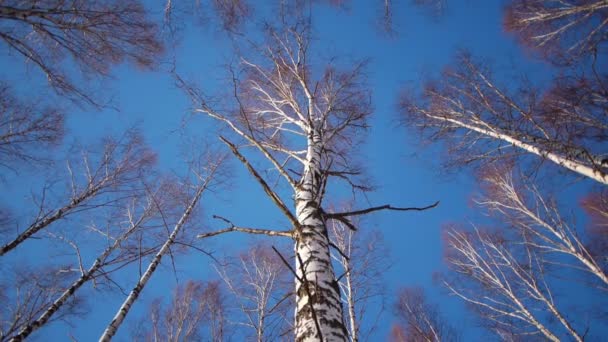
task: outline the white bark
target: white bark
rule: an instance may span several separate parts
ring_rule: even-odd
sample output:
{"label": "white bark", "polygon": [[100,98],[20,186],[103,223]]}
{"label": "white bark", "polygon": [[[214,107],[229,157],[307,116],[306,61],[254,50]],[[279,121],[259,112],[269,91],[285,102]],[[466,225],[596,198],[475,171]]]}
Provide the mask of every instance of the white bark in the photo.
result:
{"label": "white bark", "polygon": [[[235,321],[234,324],[243,326],[255,331],[255,340],[259,342],[279,340],[285,332],[291,330],[286,326],[291,322],[286,319],[287,315],[285,311],[287,307],[284,299],[291,297],[292,289],[288,284],[289,274],[284,272],[284,266],[281,260],[270,247],[264,244],[259,244],[240,256],[235,264],[227,260],[221,268],[216,268],[216,270],[231,292],[235,297],[241,312],[245,319]],[[252,334],[248,339],[254,339]],[[281,301],[276,299],[282,297]]]}
{"label": "white bark", "polygon": [[525,185],[531,199],[527,200],[516,188],[511,175],[499,172],[493,175],[486,176],[485,181],[498,188],[497,195],[491,195],[477,202],[478,203],[503,214],[506,219],[510,220],[514,217],[521,218],[515,222],[515,226],[536,239],[526,243],[540,250],[553,253],[561,253],[574,257],[584,266],[580,269],[585,269],[598,278],[606,285],[608,285],[608,276],[579,238],[575,230],[563,219],[558,210],[550,200],[545,200],[539,191],[532,185]]}
{"label": "white bark", "polygon": [[424,114],[430,118],[437,120],[445,121],[460,127],[468,129],[495,139],[502,140],[526,151],[551,161],[558,165],[566,168],[583,176],[587,177],[604,184],[608,185],[608,174],[592,168],[574,160],[571,160],[565,157],[547,150],[542,149],[530,144],[524,142],[506,134],[501,133],[491,128],[483,128],[479,126],[467,123],[456,119],[438,116],[425,112]]}
{"label": "white bark", "polygon": [[110,341],[117,331],[128,313],[131,307],[135,303],[141,292],[160,263],[164,254],[168,252],[171,246],[174,242],[181,229],[188,219],[202,195],[208,184],[208,179],[200,185],[191,201],[179,220],[175,225],[173,230],[168,238],[154,257],[148,266],[146,270],[119,309],[112,321],[105,330],[99,340],[100,341],[106,342]]}
{"label": "white bark", "polygon": [[11,241],[0,248],[0,257],[12,250],[36,233],[45,228],[54,222],[61,219],[87,200],[95,196],[102,187],[100,184],[99,186],[95,186],[80,194],[75,198],[74,198],[66,205],[56,210],[53,214],[46,218],[33,224]]}
{"label": "white bark", "polygon": [[51,318],[74,294],[83,284],[94,278],[96,272],[105,265],[106,260],[110,254],[119,248],[122,242],[126,240],[134,231],[140,227],[147,214],[144,214],[135,222],[131,226],[131,227],[115,240],[113,244],[105,249],[101,255],[96,258],[93,264],[54,301],[39,318],[22,328],[18,335],[14,336],[11,340],[11,342],[18,342],[23,340],[28,337],[31,333],[38,329],[48,322]]}
{"label": "white bark", "polygon": [[[308,24],[294,17],[298,23],[282,22],[280,27],[267,29],[270,45],[267,40],[254,52],[260,52],[265,61],[258,63],[243,57],[242,64],[247,78],[243,80],[233,77],[236,112],[224,113],[210,107],[206,98],[178,77],[181,85],[193,98],[200,112],[224,123],[236,135],[258,150],[273,166],[279,174],[294,189],[295,215],[287,208],[283,201],[260,175],[230,143],[223,139],[261,185],[268,196],[288,219],[294,229],[288,233],[295,240],[296,284],[295,341],[348,341],[348,335],[344,321],[339,287],[331,261],[329,249],[330,244],[322,204],[323,195],[329,175],[342,177],[355,189],[361,189],[352,180],[358,173],[349,160],[348,155],[358,134],[366,127],[366,118],[371,112],[370,96],[362,74],[365,63],[359,63],[350,70],[342,71],[330,64],[318,81],[311,80],[313,67],[307,60],[310,33]],[[231,228],[225,231],[265,232]],[[297,183],[291,174],[297,174],[300,178]],[[267,234],[287,236],[286,232]],[[231,68],[232,75],[237,76]]]}
{"label": "white bark", "polygon": [[296,214],[300,227],[295,236],[296,269],[297,277],[303,281],[296,280],[296,322],[295,331],[296,341],[348,341],[347,332],[344,324],[340,292],[331,261],[327,228],[320,209],[322,178],[320,163],[322,144],[321,135],[312,129],[308,141],[307,163],[304,173],[295,193]]}
{"label": "white bark", "polygon": [[[584,340],[561,313],[554,302],[553,296],[542,275],[537,269],[539,261],[529,248],[525,249],[527,264],[521,265],[510,251],[500,244],[476,230],[474,235],[469,236],[465,233],[453,230],[448,231],[450,248],[456,252],[457,256],[448,258],[448,262],[460,273],[479,283],[481,290],[467,289],[461,285],[459,290],[455,285],[443,281],[450,291],[470,304],[478,307],[485,312],[482,317],[504,327],[516,327],[509,319],[526,323],[552,341],[560,341],[559,337],[548,327],[542,323],[537,312],[542,311],[547,311],[564,326],[572,338],[578,341]],[[525,296],[533,302],[524,301]]]}
{"label": "white bark", "polygon": [[347,268],[345,277],[346,279],[346,300],[348,307],[348,313],[350,329],[350,334],[352,342],[358,342],[359,340],[358,334],[359,328],[357,322],[355,307],[354,289],[352,282],[352,274],[350,268]]}
{"label": "white bark", "polygon": [[[75,176],[69,163],[67,168],[72,179],[72,194],[68,202],[53,211],[43,212],[41,203],[40,216],[26,229],[10,242],[0,247],[0,256],[4,255],[17,247],[33,235],[75,212],[94,208],[96,206],[86,207],[87,203],[101,194],[110,192],[135,180],[139,171],[151,163],[150,155],[137,142],[137,136],[127,132],[128,141],[122,142],[115,142],[107,143],[104,147],[104,153],[100,158],[99,165],[93,169],[89,166],[89,158],[85,157],[82,162],[87,184],[81,187],[75,181]],[[111,204],[107,201],[106,205]]]}

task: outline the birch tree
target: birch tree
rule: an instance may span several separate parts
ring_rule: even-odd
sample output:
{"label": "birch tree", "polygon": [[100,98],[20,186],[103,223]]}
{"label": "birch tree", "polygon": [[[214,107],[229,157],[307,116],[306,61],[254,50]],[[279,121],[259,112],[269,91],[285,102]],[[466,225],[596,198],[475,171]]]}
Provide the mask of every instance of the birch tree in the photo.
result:
{"label": "birch tree", "polygon": [[129,187],[133,186],[140,179],[143,171],[155,162],[155,156],[143,144],[139,135],[135,132],[128,132],[120,139],[107,139],[101,152],[96,155],[95,151],[82,150],[82,161],[66,162],[68,188],[63,202],[50,209],[45,201],[46,187],[42,192],[37,215],[24,229],[11,237],[2,243],[0,250],[0,257],[13,250],[33,236],[57,222],[76,213],[97,208],[104,205],[109,205],[129,192]]}
{"label": "birch tree", "polygon": [[[447,233],[449,248],[448,263],[463,281],[444,281],[444,285],[454,294],[472,306],[478,313],[483,322],[499,336],[540,336],[547,340],[559,341],[565,338],[583,342],[585,329],[577,327],[572,317],[567,315],[551,288],[545,274],[542,258],[529,244],[522,244],[518,241],[508,241],[502,234],[481,232],[477,229],[471,233],[451,229]],[[514,252],[516,246],[522,246],[524,253]]]}
{"label": "birch tree", "polygon": [[0,39],[8,53],[14,53],[40,70],[53,88],[60,94],[77,101],[92,104],[98,104],[97,99],[75,82],[64,62],[68,60],[88,78],[108,75],[111,66],[127,61],[145,68],[154,65],[155,59],[163,49],[158,39],[156,26],[149,18],[142,4],[136,0],[121,1],[109,0],[91,2],[80,0],[23,1],[9,0],[0,4]]}
{"label": "birch tree", "polygon": [[135,341],[169,341],[173,342],[199,340],[224,341],[224,334],[226,322],[226,309],[219,282],[205,282],[189,280],[183,285],[178,286],[173,293],[172,300],[166,306],[161,297],[153,301],[148,311],[149,317],[142,319],[133,335]]}
{"label": "birch tree", "polygon": [[602,191],[593,192],[585,197],[582,201],[582,207],[590,217],[591,221],[586,231],[591,241],[587,243],[588,249],[590,253],[601,266],[604,270],[608,270],[608,191],[604,190]]}
{"label": "birch tree", "polygon": [[514,171],[495,168],[491,168],[481,175],[484,186],[484,196],[475,201],[502,221],[508,223],[525,237],[523,243],[548,255],[543,258],[549,263],[551,255],[562,255],[567,258],[558,258],[560,268],[568,267],[585,271],[598,281],[604,289],[608,289],[608,274],[603,264],[590,250],[586,242],[582,238],[584,231],[576,226],[561,214],[556,200],[550,196],[542,195],[541,190],[532,182],[524,177],[517,179],[513,176]]}
{"label": "birch tree", "polygon": [[[63,292],[69,285],[63,265],[59,266],[46,263],[30,267],[23,265],[9,269],[3,269],[3,278],[0,284],[0,298],[3,304],[0,310],[0,341],[12,341],[14,336],[18,335],[19,331],[32,322],[48,308],[52,305],[55,297]],[[59,311],[58,309],[51,321],[64,320],[83,314],[88,311],[82,298],[71,297]]]}
{"label": "birch tree", "polygon": [[506,7],[505,26],[519,37],[520,41],[536,48],[560,67],[553,79],[541,87],[535,87],[525,79],[514,85],[501,84],[502,75],[493,75],[491,68],[462,53],[453,64],[444,71],[440,79],[428,82],[421,95],[404,94],[401,103],[406,122],[425,129],[433,140],[446,138],[453,142],[452,156],[457,156],[456,164],[478,162],[482,164],[508,156],[517,156],[521,163],[524,155],[535,156],[537,161],[547,161],[569,170],[576,176],[592,179],[603,184],[608,184],[608,160],[602,145],[607,135],[607,80],[598,63],[606,56],[605,43],[607,30],[605,14],[607,6],[604,1],[584,1],[514,0]]}
{"label": "birch tree", "polygon": [[[560,212],[558,203],[551,197],[543,194],[542,190],[525,176],[516,177],[517,173],[508,168],[493,167],[485,170],[480,176],[484,192],[475,202],[501,225],[495,229],[483,231],[475,227],[472,232],[460,229],[450,228],[447,232],[447,262],[453,272],[444,279],[444,284],[453,294],[462,299],[477,313],[486,327],[505,340],[517,340],[526,336],[536,336],[555,341],[566,339],[580,341],[590,338],[597,322],[592,318],[595,308],[585,304],[568,305],[572,292],[581,291],[592,293],[600,302],[605,298],[606,284],[606,272],[605,263],[589,244],[590,240],[581,228],[574,225],[574,218],[566,218]],[[565,284],[579,289],[565,294],[559,290]],[[586,322],[580,318],[583,314],[587,316]]]}
{"label": "birch tree", "polygon": [[[153,222],[159,219],[158,203],[162,201],[162,192],[166,190],[166,186],[161,186],[157,189],[152,190],[144,196],[130,200],[126,207],[116,211],[107,213],[113,218],[109,223],[110,227],[100,228],[93,226],[89,228],[96,233],[101,234],[107,242],[106,247],[94,260],[89,267],[85,267],[80,247],[74,242],[68,240],[75,251],[77,258],[76,269],[79,275],[65,290],[54,297],[37,315],[20,326],[17,334],[10,336],[11,341],[22,341],[35,331],[54,319],[57,314],[63,310],[65,306],[73,302],[77,291],[86,284],[93,282],[94,286],[98,287],[116,271],[135,261],[139,260],[153,251],[154,242],[151,236],[158,222]],[[135,236],[145,234],[147,241],[141,241]],[[71,273],[69,269],[64,271]]]}
{"label": "birch tree", "polygon": [[607,39],[606,34],[606,27],[608,23],[606,16],[606,10],[608,6],[605,1],[595,0],[574,1],[570,0],[558,1],[536,0],[514,0],[508,5],[505,15],[504,24],[507,30],[514,32],[523,44],[533,47],[545,56],[562,63],[575,60],[588,55],[597,56],[598,50],[602,49]]}
{"label": "birch tree", "polygon": [[[247,230],[234,226],[226,230],[290,237],[294,240],[296,293],[295,335],[297,341],[329,340],[345,341],[348,335],[344,322],[340,291],[330,256],[326,221],[338,220],[354,228],[348,218],[380,210],[409,210],[422,208],[398,208],[387,205],[348,212],[328,212],[322,209],[328,182],[335,179],[344,180],[357,189],[366,189],[365,184],[357,183],[359,173],[351,153],[367,126],[366,121],[371,112],[370,94],[365,85],[364,71],[365,63],[361,62],[349,67],[329,64],[319,72],[310,59],[310,28],[303,19],[293,24],[285,23],[277,28],[266,24],[265,42],[252,48],[252,55],[241,58],[238,71],[232,68],[234,109],[226,109],[178,77],[181,86],[191,95],[196,106],[195,111],[217,120],[231,131],[233,138],[239,140],[238,146],[227,138],[222,138],[237,158],[241,161],[288,220],[291,228],[287,230]],[[257,150],[272,166],[293,196],[295,209],[294,214],[282,198],[251,164],[241,150],[248,147]]]}
{"label": "birch tree", "polygon": [[60,110],[51,106],[40,106],[36,101],[23,101],[17,98],[8,84],[0,82],[0,166],[15,171],[19,170],[19,164],[24,162],[31,166],[50,159],[35,148],[40,144],[44,144],[50,147],[55,146],[60,143],[64,133],[64,116]]}
{"label": "birch tree", "polygon": [[208,160],[208,165],[204,168],[192,171],[196,177],[197,184],[193,187],[194,191],[187,203],[179,219],[174,225],[171,231],[166,226],[168,235],[162,245],[153,256],[145,270],[120,307],[112,320],[106,328],[100,338],[100,341],[110,341],[121,325],[132,306],[136,301],[161,262],[164,255],[170,253],[173,246],[176,242],[178,237],[193,214],[203,194],[211,185],[214,178],[221,170],[221,162],[223,158],[216,160]]}
{"label": "birch tree", "polygon": [[439,342],[442,341],[459,341],[458,333],[446,321],[441,315],[437,305],[430,304],[422,288],[412,287],[401,289],[398,294],[394,310],[398,320],[398,324],[394,326],[391,335],[391,340],[396,342],[413,341]]}
{"label": "birch tree", "polygon": [[[407,94],[402,98],[401,106],[407,122],[426,131],[433,140],[445,138],[452,142],[450,155],[457,159],[457,164],[477,162],[483,164],[510,156],[522,160],[524,155],[532,155],[541,161],[545,160],[568,170],[579,177],[588,178],[603,184],[608,184],[608,162],[600,141],[605,140],[608,130],[606,124],[605,90],[601,85],[604,79],[564,78],[556,80],[552,89],[541,95],[534,88],[524,85],[518,90],[510,91],[498,85],[493,79],[489,70],[474,62],[468,55],[462,55],[454,67],[446,69],[441,80],[436,83],[431,83],[425,88],[421,98],[415,100]],[[578,94],[570,92],[578,87]]]}
{"label": "birch tree", "polygon": [[[236,313],[233,317],[231,324],[234,328],[243,327],[252,332],[249,339],[259,341],[274,341],[290,336],[292,318],[288,311],[289,307],[293,305],[293,295],[289,281],[288,275],[280,258],[269,245],[259,244],[240,255],[233,263],[229,260],[224,261],[224,265],[220,265],[215,268],[233,298]],[[235,317],[244,317],[241,320]]]}
{"label": "birch tree", "polygon": [[[346,307],[346,319],[350,340],[354,342],[367,339],[377,327],[378,320],[384,309],[385,291],[385,282],[384,275],[390,267],[389,253],[384,244],[382,234],[378,231],[365,232],[360,230],[356,232],[341,222],[333,220],[329,225],[329,231],[330,243],[335,246],[332,252],[332,257],[338,266],[337,270],[341,273],[338,277],[343,302]],[[361,228],[360,222],[352,222],[356,227]]]}

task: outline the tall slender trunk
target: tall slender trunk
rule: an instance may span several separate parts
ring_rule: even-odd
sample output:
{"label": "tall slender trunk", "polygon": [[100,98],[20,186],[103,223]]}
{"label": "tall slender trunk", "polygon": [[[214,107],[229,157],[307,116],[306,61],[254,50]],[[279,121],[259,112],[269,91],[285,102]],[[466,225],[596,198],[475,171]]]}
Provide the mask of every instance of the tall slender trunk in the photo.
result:
{"label": "tall slender trunk", "polygon": [[[343,257],[343,262],[347,266],[345,270],[346,290],[346,296],[347,300],[349,321],[351,338],[351,342],[357,342],[359,341],[357,320],[355,306],[355,296],[352,277],[351,266],[349,260]],[[349,249],[351,248],[350,245],[353,241],[349,241]],[[349,236],[349,240],[351,239]]]}
{"label": "tall slender trunk", "polygon": [[604,184],[608,185],[608,175],[603,171],[595,169],[575,160],[573,160],[558,154],[522,141],[507,134],[501,133],[493,129],[482,128],[476,125],[468,124],[462,121],[445,117],[435,116],[425,113],[429,117],[438,120],[449,122],[456,125],[496,139],[502,140],[528,152],[549,160],[556,164],[566,168],[580,175],[587,177]]}
{"label": "tall slender trunk", "polygon": [[40,221],[33,224],[20,234],[13,240],[0,248],[0,256],[2,256],[10,251],[39,231],[45,228],[54,222],[60,219],[69,213],[78,206],[88,199],[96,195],[97,192],[101,189],[101,185],[97,185],[82,193],[77,197],[72,199],[72,201],[64,206],[58,209],[51,215]]}
{"label": "tall slender trunk", "polygon": [[108,256],[115,250],[120,247],[121,243],[129,237],[135,230],[139,228],[144,219],[143,214],[132,226],[119,237],[115,241],[111,246],[107,247],[104,251],[94,262],[77,280],[72,283],[70,287],[63,292],[36,320],[31,322],[26,326],[22,328],[18,335],[14,336],[11,340],[11,342],[17,342],[22,341],[26,338],[33,332],[48,322],[51,318],[74,294],[81,286],[93,278],[95,274],[104,264]]}
{"label": "tall slender trunk", "polygon": [[323,177],[320,167],[322,148],[322,139],[318,131],[312,130],[308,139],[307,164],[295,194],[296,213],[300,228],[295,236],[296,270],[298,278],[296,282],[296,304],[295,333],[296,341],[348,341],[348,334],[343,319],[343,313],[339,286],[331,262],[327,229],[320,206]]}
{"label": "tall slender trunk", "polygon": [[131,307],[138,297],[152,275],[160,263],[164,254],[166,254],[171,246],[174,242],[179,232],[189,217],[195,207],[207,185],[206,182],[200,186],[195,195],[177,223],[166,241],[151,261],[146,270],[119,309],[112,321],[105,330],[99,341],[102,342],[109,342],[115,334],[127,315]]}

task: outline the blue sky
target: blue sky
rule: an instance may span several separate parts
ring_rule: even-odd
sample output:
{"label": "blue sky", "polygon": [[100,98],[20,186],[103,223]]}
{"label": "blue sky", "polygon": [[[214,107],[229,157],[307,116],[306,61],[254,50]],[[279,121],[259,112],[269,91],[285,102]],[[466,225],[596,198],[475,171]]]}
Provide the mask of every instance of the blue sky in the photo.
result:
{"label": "blue sky", "polygon": [[[502,1],[449,0],[442,16],[434,18],[407,2],[395,4],[394,18],[399,34],[389,39],[373,28],[380,8],[377,1],[353,1],[345,11],[319,4],[313,14],[314,35],[313,54],[317,61],[334,56],[371,59],[368,71],[374,107],[369,134],[360,151],[360,157],[378,190],[368,194],[369,202],[360,201],[358,206],[390,204],[398,206],[424,206],[440,200],[440,206],[427,212],[379,212],[365,219],[361,229],[377,229],[383,233],[393,265],[385,274],[387,294],[393,295],[400,286],[423,286],[433,301],[439,303],[449,320],[471,340],[479,337],[474,320],[464,313],[464,307],[433,282],[433,274],[443,271],[441,231],[445,223],[474,221],[479,215],[469,199],[477,192],[475,182],[468,171],[442,177],[439,169],[443,151],[439,145],[421,147],[417,133],[399,124],[397,101],[400,91],[407,86],[417,90],[426,76],[436,74],[452,61],[458,49],[467,49],[475,55],[490,59],[502,71],[524,73],[530,78],[542,80],[552,72],[550,66],[525,53],[502,28]],[[121,65],[113,70],[113,79],[104,82],[100,96],[111,99],[117,109],[95,110],[70,106],[67,140],[92,142],[109,133],[118,133],[134,125],[140,127],[148,144],[158,153],[160,167],[164,172],[185,173],[182,154],[185,136],[204,141],[216,141],[216,125],[209,119],[189,113],[191,104],[167,72],[174,54],[178,73],[211,92],[216,92],[226,76],[223,65],[231,61],[230,47],[223,36],[210,26],[186,24],[183,37],[174,51],[169,51],[159,70],[153,72],[138,70],[129,65]],[[204,216],[215,214],[228,217],[236,223],[256,227],[285,228],[287,223],[239,163],[231,162],[233,177],[228,187],[203,198]],[[68,333],[81,341],[96,340],[124,298],[120,293],[96,292],[89,287],[81,293],[90,299],[91,313],[73,322],[72,326],[58,322],[34,335],[37,340],[67,340]],[[152,298],[169,295],[177,283],[166,258],[117,336],[118,341],[129,340],[129,322],[139,317]],[[18,211],[27,207],[28,197],[38,184],[20,175],[7,173],[0,203],[13,206]],[[36,70],[25,70],[21,60],[4,55],[0,57],[0,74],[24,88],[45,89]],[[208,280],[217,278],[207,257],[194,253],[176,256],[179,280],[196,279]],[[217,256],[236,255],[252,243],[248,238],[232,234],[201,242],[203,248],[215,251]],[[372,340],[385,340],[393,320],[388,307]],[[31,243],[25,245],[11,260],[26,260],[44,252]],[[190,228],[203,230],[222,227],[221,223],[209,219]],[[574,205],[583,191],[574,189],[570,202]],[[123,280],[123,284],[133,283],[137,274],[129,274]],[[149,4],[159,15],[163,6]],[[37,177],[36,172],[26,173],[25,177]]]}

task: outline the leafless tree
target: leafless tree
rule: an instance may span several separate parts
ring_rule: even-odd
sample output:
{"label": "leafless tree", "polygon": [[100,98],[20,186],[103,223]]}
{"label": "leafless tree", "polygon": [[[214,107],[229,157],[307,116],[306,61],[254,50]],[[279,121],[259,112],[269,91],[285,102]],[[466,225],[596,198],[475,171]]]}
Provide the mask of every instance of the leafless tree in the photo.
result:
{"label": "leafless tree", "polygon": [[120,327],[131,307],[135,302],[157,268],[160,264],[164,255],[170,253],[172,247],[176,242],[179,235],[193,214],[203,194],[213,183],[214,177],[221,172],[221,166],[224,158],[221,157],[215,160],[211,156],[205,168],[192,170],[196,178],[196,185],[192,186],[194,193],[190,197],[181,215],[170,232],[167,226],[167,235],[164,242],[154,255],[145,271],[140,277],[137,283],[132,289],[127,297],[118,310],[115,316],[105,330],[99,341],[110,341]]}
{"label": "leafless tree", "polygon": [[11,87],[4,83],[0,83],[0,166],[7,168],[15,169],[15,164],[19,162],[28,162],[32,163],[46,158],[34,149],[42,144],[49,147],[58,144],[63,136],[63,124],[64,118],[62,114],[57,108],[49,107],[40,107],[34,101],[24,102],[18,100],[12,93]]}
{"label": "leafless tree", "polygon": [[[390,265],[388,252],[384,245],[382,235],[377,231],[353,230],[340,221],[332,221],[328,224],[330,243],[335,246],[332,255],[338,266],[338,271],[343,273],[338,277],[343,300],[347,310],[347,324],[350,339],[354,342],[367,339],[376,328],[377,321],[383,309],[385,293],[385,281],[383,276]],[[373,301],[375,307],[370,314],[369,309]],[[353,223],[356,227],[361,228],[360,223]]]}
{"label": "leafless tree", "polygon": [[[3,269],[3,278],[0,287],[0,298],[3,304],[0,310],[0,341],[12,341],[14,336],[24,327],[34,320],[48,308],[53,302],[55,297],[67,289],[68,283],[64,273],[64,269],[55,265],[39,265],[33,268],[22,266],[15,270]],[[77,315],[81,315],[86,311],[81,300],[73,296],[57,313],[52,320],[65,319]]]}
{"label": "leafless tree", "polygon": [[591,193],[583,199],[582,204],[583,208],[591,218],[591,222],[587,231],[590,240],[587,244],[590,253],[594,256],[596,261],[601,264],[602,270],[608,270],[608,191],[604,190]]}
{"label": "leafless tree", "polygon": [[608,234],[608,192],[605,190],[593,193],[588,196],[582,201],[583,207],[592,218],[592,224],[598,229],[600,234]]}
{"label": "leafless tree", "polygon": [[401,342],[406,341],[407,336],[403,326],[399,324],[394,324],[391,328],[390,334],[388,340],[392,342]]}
{"label": "leafless tree", "polygon": [[63,61],[70,60],[86,77],[99,76],[107,76],[110,67],[126,60],[142,67],[150,67],[155,63],[155,59],[162,49],[157,37],[156,26],[150,21],[142,4],[136,0],[119,1],[107,0],[93,2],[81,0],[52,0],[48,1],[30,0],[26,1],[8,0],[0,4],[0,38],[9,51],[13,51],[22,56],[25,62],[31,63],[42,71],[53,88],[59,93],[80,101],[96,104],[96,100],[80,86],[75,83]]}
{"label": "leafless tree", "polygon": [[[556,200],[546,194],[529,179],[513,170],[511,166],[494,166],[486,168],[479,176],[483,186],[483,194],[474,201],[502,224],[501,230],[468,232],[450,228],[447,233],[447,260],[454,273],[444,283],[452,293],[464,300],[478,313],[485,325],[505,340],[518,340],[535,336],[557,341],[566,338],[581,341],[589,337],[588,332],[593,329],[591,321],[581,322],[576,312],[581,309],[588,314],[596,309],[580,304],[574,308],[566,306],[570,296],[557,290],[556,284],[568,283],[572,286],[579,286],[581,291],[596,293],[597,298],[604,298],[606,289],[606,264],[602,257],[606,253],[598,252],[592,235],[586,237],[583,229],[574,225],[574,217],[564,217]],[[588,210],[599,208],[596,196],[589,196],[585,202]]]}
{"label": "leafless tree", "polygon": [[[81,250],[83,246],[79,246],[77,242],[72,241],[69,237],[59,236],[61,240],[66,242],[73,248],[77,261],[73,267],[68,267],[63,269],[68,275],[80,273],[77,278],[49,303],[39,315],[24,323],[19,329],[18,333],[11,337],[11,341],[21,341],[53,319],[58,312],[66,305],[72,302],[77,291],[86,283],[94,282],[95,287],[98,287],[111,277],[114,272],[121,269],[132,262],[137,261],[154,251],[155,244],[152,234],[158,227],[159,216],[162,211],[158,206],[166,207],[163,202],[167,186],[161,182],[158,188],[149,191],[140,197],[136,197],[129,200],[125,208],[106,212],[111,218],[108,223],[108,227],[97,227],[92,224],[89,228],[93,233],[100,234],[107,243],[105,248],[95,259],[89,267],[85,267]],[[146,235],[146,241],[141,241],[141,235]]]}
{"label": "leafless tree", "polygon": [[458,341],[459,337],[455,329],[448,325],[444,318],[441,316],[437,306],[429,303],[422,288],[412,287],[414,288],[403,288],[399,291],[395,308],[395,312],[399,322],[393,329],[392,336],[392,340],[396,342],[412,341],[415,342],[421,341],[429,342],[452,341]]}
{"label": "leafless tree", "polygon": [[226,310],[219,282],[204,282],[191,280],[175,289],[171,302],[165,308],[162,298],[154,300],[149,309],[149,316],[141,321],[134,335],[134,341],[169,341],[173,342],[202,340],[203,339],[213,341],[223,341],[226,321],[225,312]]}
{"label": "leafless tree", "polygon": [[[576,82],[566,78],[556,80],[553,88],[543,95],[526,84],[514,92],[500,86],[492,79],[491,72],[463,53],[454,66],[445,70],[441,80],[427,85],[420,99],[415,100],[406,93],[401,103],[406,122],[423,129],[430,134],[431,139],[448,138],[453,150],[451,154],[458,164],[476,162],[483,164],[508,157],[520,159],[527,155],[534,155],[542,160],[547,160],[580,176],[592,179],[603,184],[608,184],[608,162],[599,142],[605,140],[608,135],[605,101],[607,93],[592,79],[578,78]],[[579,88],[580,92],[577,97],[567,89]],[[581,87],[587,85],[588,92]]]}
{"label": "leafless tree", "polygon": [[513,241],[506,239],[504,234],[482,232],[477,229],[472,233],[451,229],[447,231],[448,255],[448,262],[457,275],[455,280],[447,280],[443,282],[451,292],[465,301],[478,313],[483,322],[499,336],[510,335],[522,337],[527,336],[533,337],[540,336],[552,341],[559,341],[566,337],[578,341],[583,341],[586,334],[560,306],[559,298],[554,296],[545,269],[542,255],[537,253],[532,245],[517,240]]}
{"label": "leafless tree", "polygon": [[[249,57],[241,59],[239,71],[232,69],[233,102],[229,104],[214,103],[195,88],[178,77],[179,84],[192,96],[197,111],[219,121],[241,142],[239,146],[222,137],[235,156],[244,164],[289,221],[292,228],[288,231],[272,230],[249,230],[248,232],[293,238],[295,243],[296,308],[295,327],[296,340],[333,338],[337,340],[346,340],[348,335],[343,319],[340,291],[331,260],[326,221],[332,219],[344,222],[352,227],[349,217],[381,210],[410,210],[422,208],[397,208],[387,205],[349,212],[337,213],[326,212],[322,208],[327,182],[334,178],[345,180],[356,189],[366,189],[366,185],[357,183],[358,170],[353,162],[352,150],[366,127],[366,119],[371,112],[370,96],[363,75],[365,63],[358,63],[351,67],[328,65],[320,72],[313,68],[309,57],[310,27],[296,15],[293,23],[284,22],[278,27],[266,25],[265,42],[244,51],[253,51]],[[295,216],[288,208],[284,201],[239,150],[251,146],[264,156],[288,187],[295,200]],[[239,231],[234,225],[228,231]],[[233,109],[223,109],[231,105]]]}
{"label": "leafless tree", "polygon": [[222,23],[223,28],[228,31],[234,31],[241,25],[243,20],[250,16],[252,11],[251,6],[246,0],[213,0],[212,4],[216,12]]}
{"label": "leafless tree", "polygon": [[38,205],[39,209],[37,215],[26,228],[8,241],[4,242],[0,250],[0,257],[13,250],[32,236],[56,222],[78,212],[98,208],[129,195],[130,187],[140,179],[143,171],[155,162],[155,155],[144,146],[140,136],[134,132],[128,132],[120,140],[106,139],[103,149],[99,154],[92,152],[82,151],[82,158],[77,169],[75,163],[68,161],[67,166],[68,187],[66,197],[62,203],[53,208],[48,208],[45,197],[47,189],[44,189]]}
{"label": "leafless tree", "polygon": [[246,31],[246,25],[254,15],[256,4],[247,0],[234,0],[182,1],[166,0],[164,8],[164,31],[167,30],[172,36],[171,38],[174,40],[183,23],[192,21],[204,27],[210,26],[223,33],[241,35]]}
{"label": "leafless tree", "polygon": [[[551,197],[542,195],[540,190],[529,180],[523,177],[518,181],[513,178],[513,171],[497,168],[489,168],[481,175],[485,190],[483,197],[475,201],[490,212],[496,214],[504,222],[508,222],[514,228],[520,231],[521,235],[526,237],[523,243],[548,255],[560,254],[568,258],[560,258],[559,268],[567,267],[584,270],[599,280],[603,289],[608,289],[608,275],[602,265],[594,256],[581,238],[582,231],[577,229],[561,215],[557,202]],[[543,262],[549,262],[552,258],[545,256]]]}
{"label": "leafless tree", "polygon": [[233,322],[236,325],[240,325],[252,330],[254,334],[251,339],[259,342],[266,341],[275,341],[287,335],[292,330],[289,310],[293,304],[290,278],[279,256],[274,252],[270,246],[264,244],[260,244],[241,254],[235,264],[227,260],[223,266],[216,267],[217,271],[235,300],[239,314],[244,316],[245,320]]}
{"label": "leafless tree", "polygon": [[608,6],[604,0],[562,0],[558,1],[538,0],[514,0],[507,7],[504,23],[507,30],[514,31],[523,43],[538,49],[547,57],[558,57],[561,62],[567,62],[585,55],[595,55],[607,39],[607,32],[608,18],[607,14]]}

